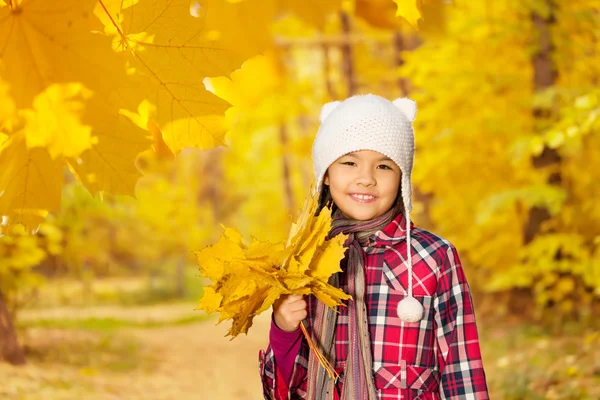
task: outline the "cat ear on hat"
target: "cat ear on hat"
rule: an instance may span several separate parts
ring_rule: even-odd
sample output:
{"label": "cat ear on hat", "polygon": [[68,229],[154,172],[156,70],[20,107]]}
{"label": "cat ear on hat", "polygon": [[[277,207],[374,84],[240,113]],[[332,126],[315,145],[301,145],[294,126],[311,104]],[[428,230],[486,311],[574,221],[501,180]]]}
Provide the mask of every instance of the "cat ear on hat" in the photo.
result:
{"label": "cat ear on hat", "polygon": [[341,102],[339,101],[334,101],[325,104],[322,106],[320,114],[320,122],[323,123],[324,121],[331,113]]}
{"label": "cat ear on hat", "polygon": [[417,106],[416,102],[410,99],[405,97],[406,98],[398,98],[392,102],[399,110],[403,112],[410,121],[410,122],[414,122],[417,112]]}

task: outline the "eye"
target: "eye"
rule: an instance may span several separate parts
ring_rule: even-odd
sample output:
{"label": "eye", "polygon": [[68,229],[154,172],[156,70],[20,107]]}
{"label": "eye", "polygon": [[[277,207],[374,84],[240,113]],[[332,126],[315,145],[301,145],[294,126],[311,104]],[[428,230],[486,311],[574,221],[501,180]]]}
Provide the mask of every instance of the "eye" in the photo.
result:
{"label": "eye", "polygon": [[344,161],[340,163],[343,165],[347,165],[352,166],[357,165],[354,162],[350,161]]}
{"label": "eye", "polygon": [[378,166],[378,168],[386,170],[391,170],[393,169],[389,166],[384,164],[382,164]]}

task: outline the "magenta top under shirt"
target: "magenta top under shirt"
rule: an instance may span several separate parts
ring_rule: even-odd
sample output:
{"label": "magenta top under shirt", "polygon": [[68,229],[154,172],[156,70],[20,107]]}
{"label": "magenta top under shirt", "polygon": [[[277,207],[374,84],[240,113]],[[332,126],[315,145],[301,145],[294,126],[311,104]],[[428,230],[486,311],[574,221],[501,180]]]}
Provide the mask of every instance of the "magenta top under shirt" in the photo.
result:
{"label": "magenta top under shirt", "polygon": [[281,373],[284,380],[288,386],[290,382],[296,357],[299,353],[303,337],[301,329],[299,327],[296,331],[288,332],[281,330],[275,323],[273,317],[272,319],[269,337],[270,343],[278,368]]}

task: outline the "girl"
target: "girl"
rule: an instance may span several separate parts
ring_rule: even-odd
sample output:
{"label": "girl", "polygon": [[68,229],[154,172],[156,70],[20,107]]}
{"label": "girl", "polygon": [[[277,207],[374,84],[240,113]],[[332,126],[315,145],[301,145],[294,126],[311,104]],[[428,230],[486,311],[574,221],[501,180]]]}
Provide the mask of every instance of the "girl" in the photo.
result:
{"label": "girl", "polygon": [[[386,399],[489,399],[487,390],[470,290],[456,250],[447,240],[414,226],[410,220],[411,202],[411,178],[414,150],[413,123],[417,111],[415,101],[405,98],[392,101],[370,94],[351,97],[342,102],[327,103],[321,110],[321,125],[313,145],[313,159],[319,197],[319,208],[332,207],[334,212],[330,238],[340,233],[348,234],[346,258],[342,261],[342,271],[332,276],[330,283],[340,287],[354,299],[336,313],[313,297],[283,296],[274,306],[269,347],[258,355],[265,399],[363,400]],[[330,379],[310,350],[298,326],[305,318],[310,336],[340,375],[338,380]]]}

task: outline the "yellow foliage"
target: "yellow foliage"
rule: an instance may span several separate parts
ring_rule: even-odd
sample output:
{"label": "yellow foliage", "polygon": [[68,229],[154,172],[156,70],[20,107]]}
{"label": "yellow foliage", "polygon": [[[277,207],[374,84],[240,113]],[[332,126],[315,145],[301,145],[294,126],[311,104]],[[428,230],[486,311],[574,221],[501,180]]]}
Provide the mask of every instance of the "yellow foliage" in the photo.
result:
{"label": "yellow foliage", "polygon": [[[597,246],[592,244],[600,225],[600,208],[597,201],[600,172],[588,166],[598,164],[600,140],[600,96],[595,83],[599,71],[597,63],[591,62],[590,55],[600,52],[598,42],[590,39],[597,31],[592,18],[582,17],[596,10],[588,1],[576,1],[572,3],[559,2],[552,31],[552,59],[558,70],[558,79],[548,91],[535,92],[533,52],[537,50],[539,32],[531,22],[532,4],[504,2],[459,2],[446,9],[446,33],[442,36],[428,39],[416,50],[403,53],[405,63],[400,69],[401,76],[411,82],[413,89],[411,95],[421,106],[415,126],[418,156],[412,179],[420,191],[434,196],[429,205],[431,220],[437,230],[466,252],[465,262],[478,267],[471,270],[470,281],[473,287],[488,291],[507,290],[518,287],[530,289],[541,309],[554,303],[559,313],[581,312],[586,292],[598,291],[600,264]],[[551,215],[531,242],[524,243],[524,231],[534,207],[545,208]],[[536,168],[531,159],[540,154],[545,147],[557,149],[561,161],[551,168]],[[555,114],[544,120],[535,117],[534,106],[544,106]],[[548,184],[549,178],[555,171],[561,174],[560,184]],[[582,304],[580,308],[571,308],[573,300]]]}
{"label": "yellow foliage", "polygon": [[[233,104],[226,113],[228,149],[224,153],[222,169],[229,195],[243,199],[233,221],[243,234],[250,232],[260,232],[261,239],[276,242],[285,239],[293,210],[306,196],[310,178],[305,162],[310,153],[311,137],[305,133],[300,133],[297,124],[300,118],[310,122],[306,115],[318,108],[319,98],[314,95],[315,84],[314,77],[309,75],[299,81],[289,76],[282,61],[280,52],[270,50],[245,62],[240,69],[233,72],[230,77],[210,78],[210,85],[216,94]],[[250,201],[259,197],[261,201]]]}
{"label": "yellow foliage", "polygon": [[301,18],[310,24],[321,28],[325,23],[328,16],[342,7],[343,0],[279,0],[275,3],[279,5],[281,12],[294,14]]}
{"label": "yellow foliage", "polygon": [[44,236],[45,242],[45,246],[48,253],[55,256],[61,254],[63,250],[63,240],[64,236],[62,231],[59,227],[54,224],[48,223],[41,223],[38,233]]}
{"label": "yellow foliage", "polygon": [[[0,266],[0,270],[6,271],[12,268],[21,270],[35,265],[45,258],[45,252],[37,246],[37,238],[34,236],[30,236],[24,226],[18,224],[11,227],[7,235],[0,237],[3,247],[2,257],[0,257],[1,262]],[[9,252],[14,253],[9,255]]]}
{"label": "yellow foliage", "polygon": [[397,5],[396,16],[400,16],[407,20],[414,28],[418,28],[417,21],[421,18],[421,14],[419,10],[418,5],[419,0],[393,0]]}
{"label": "yellow foliage", "polygon": [[[2,145],[0,157],[10,174],[4,170],[0,187],[0,215],[10,215],[16,221],[26,222],[22,216],[44,210],[56,210],[62,177],[54,173],[66,165],[93,195],[102,192],[133,195],[135,182],[141,176],[135,165],[136,156],[151,145],[150,137],[160,131],[171,152],[177,153],[186,147],[210,148],[223,144],[227,125],[222,115],[229,104],[205,89],[204,78],[227,75],[249,58],[263,51],[271,42],[271,21],[283,14],[296,14],[313,25],[322,24],[326,16],[339,8],[340,0],[319,1],[306,8],[306,2],[294,0],[264,2],[256,0],[243,1],[135,0],[67,0],[59,3],[24,0],[4,3],[0,10],[0,39],[2,74],[0,82],[0,124]],[[39,158],[56,160],[56,165],[40,174],[34,169],[43,165]],[[281,103],[274,100],[277,109],[294,108],[294,102]],[[6,135],[24,131],[26,147],[20,137],[9,139]],[[149,120],[153,121],[154,132],[147,133]],[[20,149],[16,154],[5,154],[16,147]],[[257,82],[264,81],[264,74]]]}
{"label": "yellow foliage", "polygon": [[[146,124],[141,125],[127,117],[145,102],[154,105],[154,111],[147,107],[147,120],[152,118],[163,133],[167,144],[174,153],[191,146],[209,148],[223,143],[224,127],[221,115],[228,104],[206,90],[203,83],[204,77],[228,74],[245,60],[265,48],[270,39],[269,25],[275,15],[275,6],[260,7],[258,1],[228,2],[217,0],[193,3],[191,9],[189,0],[164,1],[68,0],[59,3],[22,0],[0,8],[0,39],[2,74],[0,85],[0,128],[3,134],[0,152],[3,168],[0,184],[0,215],[9,215],[22,222],[27,208],[56,210],[62,181],[62,166],[67,165],[93,195],[102,191],[133,195],[135,182],[141,176],[134,163],[137,155],[151,145]],[[23,131],[27,141],[19,137],[6,139],[4,134]],[[45,168],[51,158],[52,168]]]}
{"label": "yellow foliage", "polygon": [[196,253],[202,276],[209,277],[213,284],[206,288],[198,308],[210,312],[220,312],[220,321],[232,319],[233,323],[228,335],[234,337],[241,333],[246,333],[252,325],[253,317],[266,310],[283,294],[313,294],[332,309],[351,297],[338,288],[333,287],[327,283],[330,276],[340,270],[340,262],[346,249],[342,246],[347,236],[340,235],[330,240],[325,240],[331,226],[331,210],[325,209],[318,217],[314,217],[317,204],[316,196],[306,202],[304,211],[296,223],[292,225],[289,238],[285,247],[281,243],[273,244],[254,239],[249,246],[245,243],[240,233],[234,229],[226,229],[218,242]]}
{"label": "yellow foliage", "polygon": [[[252,117],[262,126],[281,123],[289,116],[297,115],[300,106],[296,99],[286,96],[284,91],[286,83],[283,67],[279,58],[280,54],[272,50],[262,55],[256,56],[244,62],[240,69],[233,72],[229,78],[225,77],[211,78],[210,84],[215,93],[220,97],[231,103],[233,107],[231,114],[227,114],[229,120]],[[253,128],[253,126],[246,125],[246,128]]]}
{"label": "yellow foliage", "polygon": [[[179,119],[166,123],[163,129],[163,136],[165,142],[173,152],[178,152],[187,147],[193,147],[201,149],[208,149],[223,145],[226,131],[224,115],[218,115],[210,114],[196,117],[192,119]],[[188,132],[183,135],[182,132]]]}
{"label": "yellow foliage", "polygon": [[84,151],[92,147],[93,141],[91,135],[91,127],[83,124],[80,117],[84,107],[83,102],[91,97],[91,92],[80,84],[73,83],[61,85],[55,84],[48,87],[33,99],[33,110],[25,109],[21,113],[25,120],[25,135],[28,148],[39,147],[46,147],[53,160],[61,156],[70,157],[77,157]]}
{"label": "yellow foliage", "polygon": [[[36,235],[31,235],[24,225],[16,224],[11,226],[3,232],[0,233],[0,291],[5,298],[10,303],[16,291],[26,288],[38,286],[42,282],[42,277],[31,270],[46,258],[45,243]],[[50,238],[48,243],[52,243],[53,251],[60,252],[60,243],[52,238]]]}
{"label": "yellow foliage", "polygon": [[[118,111],[138,104],[142,99],[132,90],[124,91],[128,79],[124,67],[126,59],[111,50],[110,39],[90,31],[90,21],[82,16],[91,15],[94,1],[63,1],[58,10],[55,3],[26,1],[20,4],[0,9],[2,48],[3,80],[8,84],[11,96],[18,110],[27,110],[17,125],[26,128],[28,145],[50,145],[54,164],[51,169],[41,165],[34,167],[27,159],[51,159],[47,150],[40,148],[28,148],[19,137],[11,144],[12,137],[0,155],[12,173],[0,186],[6,188],[1,200],[0,215],[11,215],[25,207],[33,206],[56,211],[62,183],[62,165],[68,164],[93,193],[102,189],[131,194],[133,185],[139,174],[133,165],[134,156],[148,145],[144,132],[127,121]],[[53,83],[76,82],[71,86],[52,89]],[[85,88],[86,96],[81,95],[75,104],[72,97],[85,91],[74,87]],[[90,139],[90,133],[88,127],[92,127],[91,136],[99,137],[96,145]],[[19,148],[18,154],[9,154],[14,146]],[[57,122],[61,112],[67,120]],[[68,93],[59,94],[60,90],[76,90]],[[60,123],[62,130],[51,128]],[[63,158],[63,154],[76,159]]]}
{"label": "yellow foliage", "polygon": [[0,189],[0,215],[19,215],[19,220],[28,225],[35,225],[40,222],[39,219],[28,217],[30,210],[44,210],[58,211],[60,207],[60,190],[64,180],[61,160],[52,160],[46,149],[40,148],[27,149],[24,131],[12,133],[2,145],[0,153]]}
{"label": "yellow foliage", "polygon": [[135,193],[137,198],[104,194],[102,200],[97,196],[91,196],[85,188],[76,184],[70,184],[64,187],[61,212],[51,215],[49,228],[42,224],[39,231],[51,238],[57,233],[50,229],[52,225],[57,226],[64,237],[64,249],[60,255],[60,264],[65,266],[69,272],[76,272],[85,268],[98,273],[115,275],[137,273],[151,273],[157,277],[169,276],[169,282],[174,282],[175,267],[183,264],[190,266],[196,264],[191,249],[197,249],[214,239],[214,224],[213,205],[203,195],[205,180],[198,178],[198,171],[204,156],[202,151],[189,149],[174,158],[159,159],[153,158],[157,153],[144,154],[144,176],[137,181]]}
{"label": "yellow foliage", "polygon": [[397,12],[400,11],[397,4],[389,0],[355,0],[355,14],[366,21],[373,26],[385,29],[397,29],[399,24],[399,20],[397,17]]}
{"label": "yellow foliage", "polygon": [[166,136],[167,142],[175,152],[184,147],[195,147],[199,141],[205,148],[215,144],[222,144],[222,131],[203,120],[202,116],[219,114],[225,111],[227,104],[204,88],[203,79],[208,76],[227,75],[247,59],[263,50],[270,41],[268,26],[274,15],[274,9],[260,7],[258,1],[231,2],[216,0],[193,2],[188,0],[158,1],[143,0],[126,2],[114,1],[97,3],[94,11],[104,25],[104,31],[112,35],[121,50],[130,54],[129,64],[144,80],[144,87],[137,89],[151,99],[159,111],[155,117],[163,130],[166,124],[180,120],[179,124],[172,126]]}
{"label": "yellow foliage", "polygon": [[[12,131],[12,122],[16,115],[16,107],[12,99],[8,93],[8,86],[0,77],[0,132],[4,130],[8,131]],[[0,140],[0,146],[2,143]]]}

